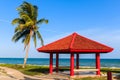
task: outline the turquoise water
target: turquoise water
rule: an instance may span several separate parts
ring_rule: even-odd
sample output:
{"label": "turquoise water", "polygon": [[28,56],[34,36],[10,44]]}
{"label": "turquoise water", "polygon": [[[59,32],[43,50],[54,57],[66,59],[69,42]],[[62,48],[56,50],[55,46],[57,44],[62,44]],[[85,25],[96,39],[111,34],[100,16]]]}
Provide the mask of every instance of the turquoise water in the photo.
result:
{"label": "turquoise water", "polygon": [[[120,59],[101,59],[101,66],[104,67],[120,67]],[[47,58],[29,58],[27,62],[27,64],[44,65],[49,65],[49,59]],[[23,58],[0,58],[0,63],[15,64],[23,64]],[[79,62],[80,62],[80,66],[89,66],[94,67],[95,65],[95,59],[80,59]],[[59,59],[59,65],[62,66],[69,66],[70,64],[70,60],[68,59]],[[53,64],[55,64],[55,58],[53,61]]]}

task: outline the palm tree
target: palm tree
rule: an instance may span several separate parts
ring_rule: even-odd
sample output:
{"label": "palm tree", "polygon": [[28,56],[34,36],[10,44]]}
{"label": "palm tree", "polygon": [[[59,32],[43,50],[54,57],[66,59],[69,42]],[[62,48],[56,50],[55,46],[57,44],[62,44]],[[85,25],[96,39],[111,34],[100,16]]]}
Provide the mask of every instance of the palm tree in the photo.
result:
{"label": "palm tree", "polygon": [[48,23],[48,20],[47,20],[43,18],[39,20],[37,20],[38,14],[38,7],[35,5],[33,5],[27,2],[22,2],[24,3],[20,5],[17,9],[19,13],[19,18],[15,18],[12,22],[13,26],[15,24],[18,26],[15,28],[15,32],[13,33],[15,33],[12,39],[13,42],[16,42],[21,39],[22,41],[23,44],[24,42],[24,49],[26,50],[26,54],[24,58],[24,61],[23,68],[25,68],[26,62],[28,57],[28,53],[29,51],[31,38],[33,38],[34,44],[36,48],[37,42],[37,38],[40,39],[42,47],[43,45],[43,40],[41,35],[39,31],[37,30],[39,29],[38,25],[44,22],[47,23]]}

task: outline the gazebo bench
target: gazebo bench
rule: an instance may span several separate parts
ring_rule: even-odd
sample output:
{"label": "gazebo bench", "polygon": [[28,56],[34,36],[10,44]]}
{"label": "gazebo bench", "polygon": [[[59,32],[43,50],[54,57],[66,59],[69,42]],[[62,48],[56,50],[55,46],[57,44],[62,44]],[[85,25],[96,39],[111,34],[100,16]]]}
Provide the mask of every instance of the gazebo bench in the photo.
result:
{"label": "gazebo bench", "polygon": [[75,72],[83,72],[94,71],[98,71],[98,69],[74,69]]}

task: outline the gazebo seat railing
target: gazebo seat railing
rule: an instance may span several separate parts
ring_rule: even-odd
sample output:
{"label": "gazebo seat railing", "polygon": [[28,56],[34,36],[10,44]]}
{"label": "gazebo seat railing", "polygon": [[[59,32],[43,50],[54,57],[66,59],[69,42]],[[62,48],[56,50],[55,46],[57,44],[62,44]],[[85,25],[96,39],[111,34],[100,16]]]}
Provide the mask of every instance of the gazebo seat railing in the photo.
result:
{"label": "gazebo seat railing", "polygon": [[85,72],[94,71],[98,71],[98,69],[74,69],[75,72]]}

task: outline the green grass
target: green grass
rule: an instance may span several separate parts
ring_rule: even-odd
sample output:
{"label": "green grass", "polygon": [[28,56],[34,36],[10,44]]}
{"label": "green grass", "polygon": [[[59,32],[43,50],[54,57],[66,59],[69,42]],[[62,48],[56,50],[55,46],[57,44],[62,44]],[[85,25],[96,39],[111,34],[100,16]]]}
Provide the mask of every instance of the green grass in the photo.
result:
{"label": "green grass", "polygon": [[103,72],[107,72],[110,71],[114,73],[120,73],[120,68],[101,68],[102,73]]}
{"label": "green grass", "polygon": [[49,68],[48,66],[44,66],[32,65],[27,65],[26,68],[22,68],[22,65],[18,64],[0,64],[0,66],[12,68],[18,70],[24,74],[31,75],[40,75],[44,73],[44,74],[48,74]]}
{"label": "green grass", "polygon": [[[45,74],[49,74],[49,66],[45,66],[31,65],[26,65],[25,69],[24,67],[23,69],[21,64],[0,64],[0,66],[12,68],[18,70],[24,74],[31,75],[38,75]],[[59,71],[62,71],[69,70],[69,68],[63,68],[61,69],[60,67]]]}

